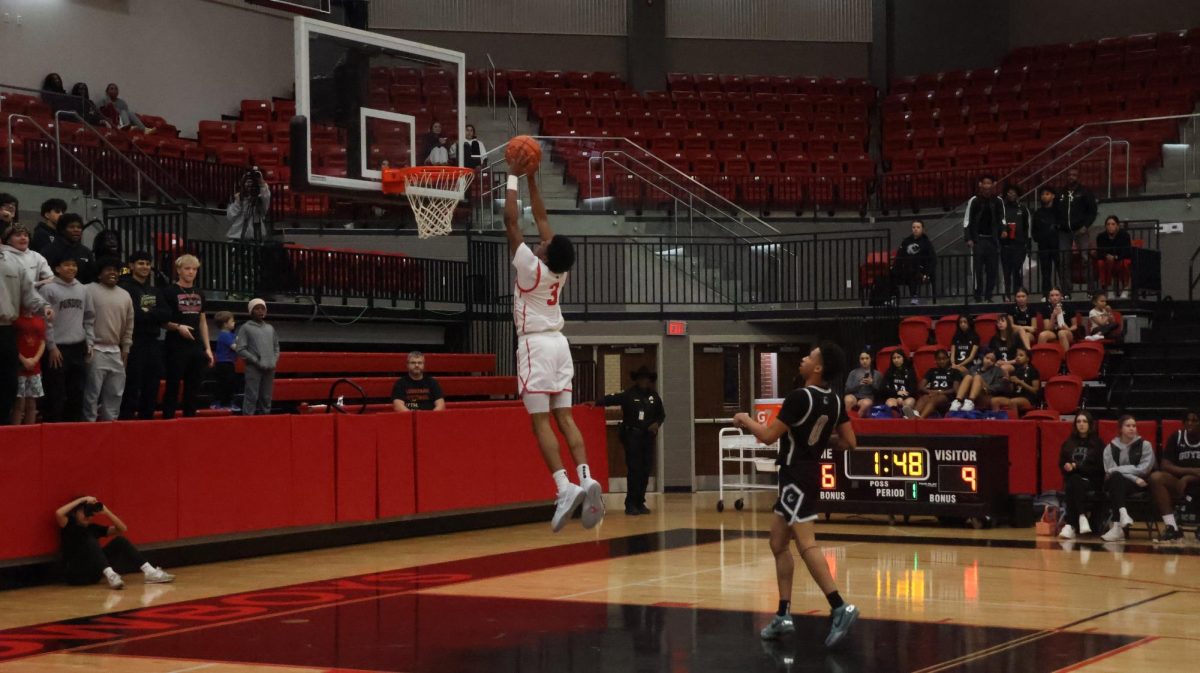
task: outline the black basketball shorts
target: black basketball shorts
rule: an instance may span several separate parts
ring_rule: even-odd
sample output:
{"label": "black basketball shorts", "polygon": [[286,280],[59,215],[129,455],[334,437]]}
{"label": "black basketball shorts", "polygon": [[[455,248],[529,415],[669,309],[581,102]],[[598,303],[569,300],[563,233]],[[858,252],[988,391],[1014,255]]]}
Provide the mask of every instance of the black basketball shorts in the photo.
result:
{"label": "black basketball shorts", "polygon": [[818,518],[817,505],[819,486],[819,463],[811,462],[781,467],[778,473],[778,498],[772,511],[784,518],[788,525],[812,521]]}

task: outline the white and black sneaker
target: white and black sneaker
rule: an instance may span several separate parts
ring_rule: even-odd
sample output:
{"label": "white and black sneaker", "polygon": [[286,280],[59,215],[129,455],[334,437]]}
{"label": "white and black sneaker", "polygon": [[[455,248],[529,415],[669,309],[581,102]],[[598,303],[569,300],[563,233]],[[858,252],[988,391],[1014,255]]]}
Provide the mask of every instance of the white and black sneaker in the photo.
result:
{"label": "white and black sneaker", "polygon": [[166,572],[161,568],[155,567],[149,572],[144,573],[144,584],[161,584],[170,583],[175,580],[175,576]]}
{"label": "white and black sneaker", "polygon": [[582,524],[585,529],[591,529],[598,525],[605,515],[605,507],[602,495],[602,487],[597,481],[589,477],[581,481],[581,487],[585,494],[582,512]]}
{"label": "white and black sneaker", "polygon": [[1170,543],[1179,541],[1183,539],[1183,534],[1176,526],[1166,526],[1164,532],[1154,541],[1161,543]]}
{"label": "white and black sneaker", "polygon": [[559,532],[566,524],[574,512],[585,499],[586,494],[584,489],[573,483],[569,483],[566,489],[560,492],[556,499],[556,510],[551,522],[552,532]]}
{"label": "white and black sneaker", "polygon": [[106,577],[110,589],[116,590],[120,590],[125,588],[124,580],[119,575],[114,573]]}
{"label": "white and black sneaker", "polygon": [[1114,522],[1109,530],[1100,537],[1106,542],[1113,542],[1125,540],[1125,532],[1120,524]]}

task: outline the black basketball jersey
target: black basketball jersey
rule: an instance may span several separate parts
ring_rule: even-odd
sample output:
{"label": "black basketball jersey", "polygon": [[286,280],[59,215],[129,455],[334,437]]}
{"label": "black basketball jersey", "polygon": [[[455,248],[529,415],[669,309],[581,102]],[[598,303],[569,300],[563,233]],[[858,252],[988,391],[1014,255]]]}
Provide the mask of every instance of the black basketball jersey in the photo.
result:
{"label": "black basketball jersey", "polygon": [[777,418],[789,428],[789,446],[781,448],[777,463],[782,466],[790,466],[802,462],[817,461],[826,447],[832,431],[843,423],[849,422],[844,407],[842,397],[831,390],[810,385],[793,391],[786,397]]}
{"label": "black basketball jersey", "polygon": [[963,376],[960,371],[948,367],[944,369],[935,367],[927,371],[925,378],[928,390],[933,391],[951,391],[956,390],[958,385],[961,383]]}
{"label": "black basketball jersey", "polygon": [[992,339],[989,344],[991,352],[995,353],[998,361],[1011,361],[1015,360],[1015,350],[1016,344],[1014,339],[1003,339],[998,332]]}
{"label": "black basketball jersey", "polygon": [[1010,318],[1014,325],[1029,327],[1033,327],[1035,316],[1035,312],[1028,303],[1024,309],[1014,305],[1010,314]]}
{"label": "black basketball jersey", "polygon": [[1195,468],[1200,467],[1200,441],[1193,442],[1189,440],[1186,432],[1181,429],[1169,437],[1163,456],[1179,467],[1186,468]]}
{"label": "black basketball jersey", "polygon": [[977,335],[971,334],[963,334],[957,331],[952,340],[952,363],[957,364],[970,364],[963,361],[970,354],[972,349],[978,347],[979,344]]}

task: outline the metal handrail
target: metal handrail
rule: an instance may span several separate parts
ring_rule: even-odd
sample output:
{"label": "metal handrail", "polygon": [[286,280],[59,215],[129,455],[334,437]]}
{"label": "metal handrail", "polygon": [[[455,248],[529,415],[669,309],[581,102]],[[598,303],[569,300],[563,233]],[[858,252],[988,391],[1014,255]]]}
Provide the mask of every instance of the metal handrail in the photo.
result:
{"label": "metal handrail", "polygon": [[508,105],[508,119],[510,128],[513,135],[516,135],[517,131],[517,115],[518,105],[514,95],[511,91],[507,91]]}
{"label": "metal handrail", "polygon": [[[126,206],[132,205],[122,197],[119,192],[112,187],[80,159],[72,153],[67,153],[81,168],[91,175],[93,182],[97,182],[106,189],[116,199]],[[56,138],[52,135],[33,118],[29,115],[13,113],[8,116],[7,125],[8,137],[12,139],[12,128],[14,119],[19,118],[27,120],[36,129],[49,140],[55,142],[61,155],[61,147]],[[11,179],[14,175],[13,143],[9,142],[8,147],[8,174]],[[95,189],[93,185],[91,196],[95,197]]]}
{"label": "metal handrail", "polygon": [[1193,301],[1195,288],[1200,281],[1200,275],[1195,274],[1195,266],[1198,258],[1200,258],[1200,246],[1198,246],[1191,256],[1189,263],[1189,282],[1188,295],[1189,301]]}
{"label": "metal handrail", "polygon": [[[728,205],[729,209],[737,213],[743,218],[747,218],[773,233],[777,235],[783,232],[713,190],[695,181],[689,176],[656,156],[649,154],[663,167],[683,178],[687,181],[696,184],[701,190],[710,194],[717,200]],[[582,136],[532,136],[539,140],[551,141],[566,140],[574,141],[623,142],[642,151],[644,149],[624,136],[610,137]],[[507,142],[488,151],[485,156],[501,151],[507,146]],[[754,233],[761,238],[766,238],[769,234],[762,234]],[[750,226],[740,219],[737,221],[744,226]]]}
{"label": "metal handrail", "polygon": [[[1200,117],[1200,113],[1187,113],[1187,114],[1144,117],[1107,121],[1097,121],[1084,123],[1074,129],[1058,140],[1023,162],[1000,180],[1010,177],[1054,150],[1087,127],[1100,126],[1108,126],[1118,124],[1131,124],[1155,121],[1178,120],[1192,120],[1194,127],[1196,122]],[[944,221],[961,211],[966,202],[964,201],[943,216],[939,221]],[[1187,162],[1184,161],[1184,179],[1186,188]],[[938,240],[944,232],[940,232],[932,238]],[[1076,144],[1075,148],[1089,140],[1088,139]]]}
{"label": "metal handrail", "polygon": [[496,66],[489,52],[486,56],[488,63],[488,68],[486,69],[488,89],[486,93],[486,105],[491,110],[491,114],[493,121],[495,119],[496,111],[497,85]]}
{"label": "metal handrail", "polygon": [[62,178],[61,167],[61,156],[64,152],[61,141],[61,120],[60,116],[66,114],[74,117],[87,129],[93,134],[118,157],[135,171],[137,176],[137,202],[142,203],[141,184],[143,178],[164,198],[172,205],[178,205],[175,198],[173,197],[113,144],[78,113],[70,110],[62,110],[55,113],[56,124],[55,129],[55,142],[58,150],[59,176],[60,183]]}

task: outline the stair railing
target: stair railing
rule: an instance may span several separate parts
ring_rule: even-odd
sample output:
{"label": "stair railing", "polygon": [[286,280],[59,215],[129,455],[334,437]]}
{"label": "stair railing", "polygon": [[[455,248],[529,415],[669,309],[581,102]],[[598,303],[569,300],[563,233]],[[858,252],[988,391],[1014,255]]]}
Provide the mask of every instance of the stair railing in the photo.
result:
{"label": "stair railing", "polygon": [[[96,183],[101,186],[114,198],[126,206],[132,205],[122,197],[119,192],[106,182],[84,162],[72,152],[65,152],[71,159],[90,176],[92,183],[90,193],[94,199],[96,195]],[[14,119],[22,119],[28,122],[48,141],[54,144],[61,164],[62,150],[57,138],[29,115],[14,113],[7,116],[7,124],[8,136],[11,140]],[[14,175],[14,144],[10,141],[7,148],[8,152],[8,174],[11,179]],[[60,164],[57,175],[61,177],[61,166]]]}

